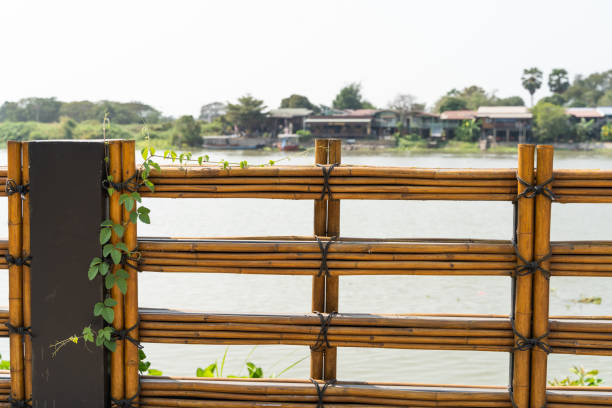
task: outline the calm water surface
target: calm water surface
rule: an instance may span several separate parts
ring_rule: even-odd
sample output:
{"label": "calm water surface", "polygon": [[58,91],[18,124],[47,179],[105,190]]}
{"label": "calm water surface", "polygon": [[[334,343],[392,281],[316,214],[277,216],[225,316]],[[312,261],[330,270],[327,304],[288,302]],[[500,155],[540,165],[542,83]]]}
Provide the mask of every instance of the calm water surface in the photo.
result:
{"label": "calm water surface", "polygon": [[[483,202],[439,202],[342,200],[341,230],[343,236],[383,238],[417,237],[510,239],[512,232],[512,209],[509,203]],[[310,311],[311,278],[214,274],[181,274],[141,273],[139,277],[139,299],[141,307],[163,307],[213,311],[251,313],[298,313]],[[403,313],[481,313],[508,314],[510,307],[510,279],[503,277],[342,277],[340,281],[340,312]],[[152,210],[152,225],[139,225],[139,236],[213,237],[217,236],[312,235],[313,201],[234,199],[148,199],[145,204]],[[338,352],[338,377],[344,380],[363,380],[487,384],[507,385],[509,359],[506,353],[480,352],[355,349],[343,348]],[[554,315],[612,315],[612,279],[552,277],[550,313]],[[612,206],[605,204],[554,204],[551,234],[553,240],[612,240]],[[348,151],[343,158],[343,163],[377,165],[433,167],[516,167],[516,156],[384,155],[351,155]],[[172,375],[194,375],[197,367],[203,367],[222,357],[226,347],[145,344],[145,350],[155,368]],[[262,366],[266,375],[278,373],[291,364],[309,355],[308,347],[278,346],[230,346],[224,373],[239,375],[246,359]],[[612,357],[551,355],[549,359],[549,378],[566,376],[573,364],[581,364],[588,368],[598,368],[607,385],[612,385]],[[555,157],[555,168],[612,168],[612,160],[607,158],[565,154]],[[249,153],[215,153],[216,158],[262,163],[273,157]],[[308,378],[309,364],[307,358],[283,376]],[[578,298],[585,297],[602,297],[601,305],[575,303]],[[7,276],[4,270],[0,296],[8,299]],[[290,164],[310,164],[313,157],[292,158]],[[8,357],[8,342],[4,338],[0,343],[0,353]],[[0,200],[0,214],[6,214],[6,200]],[[0,151],[0,161],[6,163],[6,151]]]}

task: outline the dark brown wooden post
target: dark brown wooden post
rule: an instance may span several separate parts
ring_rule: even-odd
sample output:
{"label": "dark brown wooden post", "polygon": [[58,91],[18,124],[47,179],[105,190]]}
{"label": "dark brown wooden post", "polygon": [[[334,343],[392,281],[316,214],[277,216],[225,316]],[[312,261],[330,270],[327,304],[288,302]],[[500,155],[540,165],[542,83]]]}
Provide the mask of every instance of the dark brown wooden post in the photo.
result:
{"label": "dark brown wooden post", "polygon": [[108,366],[106,351],[100,347],[69,344],[53,357],[51,345],[74,334],[79,335],[84,327],[90,325],[95,330],[102,328],[102,319],[93,318],[93,305],[104,298],[103,280],[89,281],[87,275],[88,266],[93,257],[100,256],[99,229],[106,210],[105,194],[101,185],[105,173],[104,166],[105,145],[100,141],[36,141],[29,144],[30,184],[31,292],[32,352],[32,406],[40,408],[73,407],[103,408],[108,406]]}

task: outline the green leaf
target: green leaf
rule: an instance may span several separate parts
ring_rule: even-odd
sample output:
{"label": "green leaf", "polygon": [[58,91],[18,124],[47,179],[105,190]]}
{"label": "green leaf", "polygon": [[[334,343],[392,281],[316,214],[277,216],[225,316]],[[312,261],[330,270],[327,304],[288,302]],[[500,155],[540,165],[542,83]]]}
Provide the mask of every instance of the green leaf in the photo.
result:
{"label": "green leaf", "polygon": [[115,352],[116,348],[116,342],[114,341],[109,341],[107,340],[103,342],[103,343],[106,348],[112,352]]}
{"label": "green leaf", "polygon": [[223,169],[227,169],[229,167],[229,163],[228,161],[224,161],[223,164]]}
{"label": "green leaf", "polygon": [[163,374],[163,372],[159,370],[155,369],[150,369],[147,371],[148,375],[157,376],[162,376]]}
{"label": "green leaf", "polygon": [[103,228],[100,232],[100,238],[99,236],[100,244],[102,244],[102,245],[106,243],[110,240],[111,236],[112,233],[110,228]]}
{"label": "green leaf", "polygon": [[94,340],[94,335],[92,330],[90,326],[88,326],[84,328],[82,334],[83,335],[83,339],[87,342],[93,342]]}
{"label": "green leaf", "polygon": [[163,156],[164,159],[168,157],[167,156],[170,154],[170,150],[165,150]]}
{"label": "green leaf", "polygon": [[128,279],[129,278],[129,274],[126,270],[122,269],[119,269],[115,274],[116,277],[124,279]]}
{"label": "green leaf", "polygon": [[146,207],[142,206],[138,208],[137,212],[139,213],[143,213],[148,214],[150,213],[150,209]]}
{"label": "green leaf", "polygon": [[100,273],[103,277],[104,276],[108,273],[110,268],[109,264],[105,262],[100,265]]}
{"label": "green leaf", "polygon": [[97,275],[99,271],[99,266],[97,265],[95,266],[91,266],[88,271],[88,276],[89,280],[94,280]]}
{"label": "green leaf", "polygon": [[270,160],[269,163],[271,166],[275,165],[275,161],[274,160]]}
{"label": "green leaf", "polygon": [[121,252],[113,247],[114,248],[110,251],[110,255],[112,259],[116,266],[117,265],[121,263],[121,261],[122,256]]}
{"label": "green leaf", "polygon": [[103,246],[103,256],[106,257],[107,257],[114,248],[115,247],[111,244],[107,244]]}
{"label": "green leaf", "polygon": [[152,192],[156,191],[155,190],[155,187],[153,183],[147,179],[145,179],[144,182],[147,187]]}
{"label": "green leaf", "polygon": [[111,187],[112,188],[108,188],[107,191],[109,196],[112,196],[114,194],[115,190],[115,189]]}
{"label": "green leaf", "polygon": [[156,151],[155,148],[151,147],[149,147],[149,151],[151,156],[154,156]]}
{"label": "green leaf", "polygon": [[108,307],[113,307],[117,305],[117,301],[114,299],[110,297],[107,297],[104,301],[104,305]]}
{"label": "green leaf", "polygon": [[143,160],[146,160],[148,157],[148,149],[146,147],[141,150],[141,155],[143,158]]}
{"label": "green leaf", "polygon": [[129,215],[131,223],[136,224],[138,220],[138,216],[137,212],[131,212]]}
{"label": "green leaf", "polygon": [[98,264],[102,263],[102,259],[98,257],[97,257],[93,258],[93,259],[90,264],[90,268],[91,266],[100,265]]}
{"label": "green leaf", "polygon": [[198,158],[198,164],[201,166],[203,162],[203,157],[201,156],[199,157]]}
{"label": "green leaf", "polygon": [[122,238],[124,234],[125,230],[125,229],[122,225],[118,224],[114,224],[113,227],[112,227],[115,232],[116,235],[120,238]]}
{"label": "green leaf", "polygon": [[118,285],[117,286],[121,292],[121,293],[125,295],[127,292],[127,282],[125,279],[121,278],[117,278],[114,282]]}
{"label": "green leaf", "polygon": [[150,160],[150,165],[156,169],[157,171],[161,171],[161,168],[159,164],[155,162],[151,161]]}
{"label": "green leaf", "polygon": [[150,218],[148,214],[142,213],[140,215],[139,213],[139,218],[141,221],[142,222],[146,224],[150,224]]}
{"label": "green leaf", "polygon": [[111,220],[108,219],[104,221],[101,223],[102,228],[103,227],[111,227],[113,226],[113,222]]}
{"label": "green leaf", "polygon": [[96,340],[95,342],[98,347],[103,345],[104,341],[104,338],[100,331],[99,330],[97,337],[96,335]]}
{"label": "green leaf", "polygon": [[100,316],[105,306],[104,307],[104,303],[100,302],[99,302],[95,304],[94,309],[94,316]]}
{"label": "green leaf", "polygon": [[107,290],[110,290],[115,284],[115,276],[112,274],[108,274],[105,279],[105,286]]}
{"label": "green leaf", "polygon": [[102,312],[102,316],[105,321],[110,324],[113,322],[114,318],[114,313],[113,309],[109,307],[105,307]]}
{"label": "green leaf", "polygon": [[117,242],[119,243],[115,244],[115,248],[122,250],[126,252],[129,252],[127,245],[123,242]]}
{"label": "green leaf", "polygon": [[146,359],[146,355],[144,351],[142,350],[144,349],[138,349],[139,356],[139,360],[144,360]]}
{"label": "green leaf", "polygon": [[217,366],[217,363],[215,362],[204,369],[200,368],[197,369],[196,374],[197,377],[214,377],[214,372]]}
{"label": "green leaf", "polygon": [[205,154],[204,159],[207,163],[210,159],[211,158],[207,155],[206,156]]}

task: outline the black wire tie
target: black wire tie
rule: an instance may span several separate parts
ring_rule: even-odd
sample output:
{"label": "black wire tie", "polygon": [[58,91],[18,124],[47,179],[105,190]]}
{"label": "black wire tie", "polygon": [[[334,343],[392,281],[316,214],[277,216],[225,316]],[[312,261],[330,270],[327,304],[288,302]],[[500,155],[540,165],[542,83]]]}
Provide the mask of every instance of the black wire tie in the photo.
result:
{"label": "black wire tie", "polygon": [[27,400],[17,400],[13,398],[10,396],[8,396],[7,401],[11,406],[13,408],[32,408],[31,404],[32,400],[31,398]]}
{"label": "black wire tie", "polygon": [[550,251],[544,256],[536,260],[528,262],[520,254],[516,242],[513,242],[514,249],[517,257],[523,264],[515,266],[515,272],[514,277],[520,276],[524,276],[532,274],[536,272],[536,271],[540,271],[547,280],[549,280],[551,276],[551,272],[540,265],[549,259],[552,255],[552,251]]}
{"label": "black wire tie", "polygon": [[317,381],[311,378],[310,381],[315,385],[318,397],[317,408],[324,408],[324,400],[323,402],[325,392],[329,385],[335,385],[336,381],[336,379],[329,380],[324,383],[323,387],[321,387]]}
{"label": "black wire tie", "polygon": [[330,188],[329,179],[332,171],[337,164],[336,163],[328,166],[326,165],[318,164],[316,165],[322,169],[323,177],[323,183],[324,181],[323,188],[321,193],[320,200],[325,199],[326,192],[329,200],[333,199],[332,192]]}
{"label": "black wire tie", "polygon": [[536,195],[541,194],[547,197],[552,201],[556,201],[558,198],[553,191],[546,187],[554,181],[554,177],[550,178],[544,182],[538,185],[531,185],[521,178],[520,178],[517,173],[516,178],[526,189],[521,193],[517,195],[513,201],[516,202],[521,198],[534,198]]}
{"label": "black wire tie", "polygon": [[137,175],[135,174],[126,181],[118,183],[106,179],[102,181],[102,184],[105,189],[113,188],[115,190],[121,192],[130,192],[130,193],[138,191],[138,184],[136,180]]}
{"label": "black wire tie", "polygon": [[10,196],[17,193],[21,195],[22,200],[25,199],[25,194],[29,193],[29,184],[22,185],[18,185],[13,179],[8,179],[6,182],[5,190],[7,195]]}
{"label": "black wire tie", "polygon": [[4,325],[8,328],[8,332],[11,334],[17,334],[23,336],[28,335],[32,338],[31,327],[31,326],[26,327],[20,326],[21,327],[16,327],[9,323],[10,322],[5,322]]}
{"label": "black wire tie", "polygon": [[5,257],[7,264],[10,265],[22,266],[26,266],[30,267],[31,266],[29,262],[29,261],[33,260],[31,256],[23,257],[19,257],[15,258],[15,257],[9,254],[6,254]]}
{"label": "black wire tie", "polygon": [[331,347],[328,338],[328,331],[333,317],[338,313],[336,312],[329,313],[327,317],[324,317],[324,315],[318,312],[316,312],[320,320],[321,328],[318,334],[314,345],[310,346],[311,351],[322,351],[326,346],[327,348]]}
{"label": "black wire tie", "polygon": [[326,277],[330,276],[328,267],[327,262],[327,258],[329,249],[332,243],[337,237],[331,237],[331,239],[324,244],[322,240],[318,237],[316,237],[317,242],[319,246],[321,253],[321,260],[320,269],[317,275],[317,277],[323,276],[323,273]]}
{"label": "black wire tie", "polygon": [[137,328],[140,322],[139,321],[131,327],[126,329],[116,330],[115,329],[110,337],[116,340],[126,340],[130,342],[135,345],[138,349],[143,349],[143,347],[138,340],[135,339],[129,335],[130,332],[136,328]]}
{"label": "black wire tie", "polygon": [[519,338],[516,342],[515,350],[524,351],[532,349],[538,347],[542,350],[547,354],[549,354],[553,351],[551,346],[541,340],[549,335],[549,331],[540,336],[536,338],[527,338],[520,333],[516,330],[515,325],[514,319],[511,320],[513,333]]}

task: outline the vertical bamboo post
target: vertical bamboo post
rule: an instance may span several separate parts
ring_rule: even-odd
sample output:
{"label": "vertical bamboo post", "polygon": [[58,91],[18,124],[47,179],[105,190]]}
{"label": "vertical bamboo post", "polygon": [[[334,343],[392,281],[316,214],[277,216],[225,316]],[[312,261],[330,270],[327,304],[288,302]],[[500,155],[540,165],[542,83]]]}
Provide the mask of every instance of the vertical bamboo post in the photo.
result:
{"label": "vertical bamboo post", "polygon": [[[116,339],[116,350],[111,354],[111,379],[110,383],[111,391],[111,399],[118,400],[124,399],[125,395],[124,372],[124,340]],[[109,157],[108,169],[113,182],[118,183],[122,182],[122,159],[121,142],[118,140],[109,141],[108,147]],[[111,296],[117,303],[114,308],[114,315],[113,328],[117,331],[124,330],[124,296],[116,285],[111,290]],[[122,208],[119,202],[119,197],[122,191],[114,191],[109,198],[109,214],[111,221],[115,224],[122,224]],[[120,241],[120,237],[113,231],[111,237],[111,243],[116,244]],[[121,265],[114,265],[112,269],[112,273],[116,273],[121,267]]]}
{"label": "vertical bamboo post", "polygon": [[[534,202],[533,198],[521,197],[518,202],[518,207],[516,231],[518,253],[528,262],[533,259]],[[515,290],[515,307],[514,314],[516,331],[526,337],[530,337],[531,330],[532,298],[532,274],[516,277]],[[525,351],[515,350],[513,358],[513,372],[512,385],[514,400],[518,408],[528,408],[529,402],[530,350]],[[534,145],[518,144],[518,161],[517,176],[529,184],[534,184]],[[527,188],[518,181],[518,194],[522,193]],[[518,265],[524,264],[519,258]],[[518,338],[515,334],[515,345]]]}
{"label": "vertical bamboo post", "polygon": [[[32,395],[32,340],[30,336],[24,336],[24,372],[25,400],[31,399]],[[31,327],[31,273],[30,266],[24,264],[23,269],[23,311],[24,327]],[[30,255],[30,201],[29,194],[26,194],[23,201],[22,216],[22,255],[24,259]],[[24,185],[29,185],[30,181],[29,160],[29,145],[27,141],[22,144],[22,177]]]}
{"label": "vertical bamboo post", "polygon": [[[17,401],[25,399],[24,381],[23,336],[16,333],[10,333],[10,362],[11,384],[11,397]],[[13,193],[8,198],[8,254],[16,258],[22,257],[22,199],[20,193]],[[12,263],[9,267],[9,323],[15,327],[23,327],[23,267]],[[18,185],[22,185],[22,171],[21,167],[22,151],[22,142],[9,141],[7,145],[8,155],[8,162],[7,179]]]}
{"label": "vertical bamboo post", "polygon": [[[327,231],[327,200],[314,200],[314,236],[325,236]],[[312,292],[312,312],[325,312],[325,276],[317,277],[313,277]],[[314,379],[323,379],[323,359],[324,353],[321,351],[311,351],[311,363],[310,376]],[[324,139],[315,139],[315,164],[328,164],[328,159],[329,141]]]}
{"label": "vertical bamboo post", "polygon": [[[327,203],[327,236],[332,237],[340,237],[340,200],[330,199]],[[326,300],[325,313],[338,312],[339,294],[339,276],[331,276],[326,278],[326,285],[325,296]],[[335,379],[337,375],[337,347],[325,348],[324,363],[324,379],[327,380]],[[337,139],[329,140],[329,164],[341,164],[341,140]]]}
{"label": "vertical bamboo post", "polygon": [[[138,278],[136,269],[137,265],[134,261],[128,259],[128,263],[132,266],[127,268],[129,275],[127,292],[124,299],[124,313],[125,317],[124,322],[126,328],[131,328],[135,326],[128,334],[137,341],[139,340],[138,322]],[[124,346],[125,352],[125,394],[126,398],[131,398],[139,393],[139,350],[132,342],[126,341]],[[136,176],[135,155],[135,141],[121,141],[122,155],[122,170],[124,182]],[[125,222],[127,222],[124,237],[124,241],[127,246],[129,251],[135,251],[137,247],[137,230],[136,223],[129,223],[129,212],[124,209],[123,217]],[[137,403],[139,398],[135,398],[132,402]]]}
{"label": "vertical bamboo post", "polygon": [[[549,321],[549,281],[540,270],[534,274],[534,284],[533,297],[534,301],[533,314],[533,338],[544,336],[548,331]],[[535,228],[534,259],[538,260],[546,256],[550,250],[551,199],[540,193],[536,198],[535,209]],[[547,353],[538,347],[534,347],[531,352],[531,406],[536,407],[546,406]],[[553,176],[553,165],[554,147],[549,145],[537,145],[537,169],[536,184],[543,184]],[[541,265],[544,270],[549,270],[550,262],[545,260]],[[547,343],[547,336],[540,340]]]}

